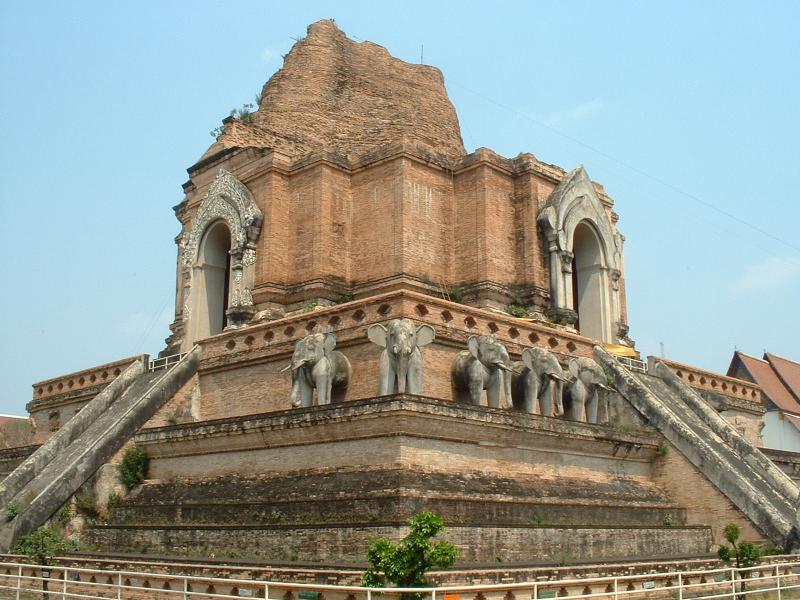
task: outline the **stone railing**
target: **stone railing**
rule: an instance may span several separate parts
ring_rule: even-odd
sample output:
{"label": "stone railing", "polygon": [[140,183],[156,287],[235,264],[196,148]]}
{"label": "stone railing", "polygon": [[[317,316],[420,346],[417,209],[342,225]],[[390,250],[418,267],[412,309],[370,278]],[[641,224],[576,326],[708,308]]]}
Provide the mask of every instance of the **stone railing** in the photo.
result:
{"label": "stone railing", "polygon": [[650,357],[650,360],[657,360],[674,370],[677,377],[692,387],[703,390],[711,391],[756,403],[762,403],[761,388],[754,383],[708,371],[666,359]]}
{"label": "stone railing", "polygon": [[432,325],[436,330],[438,342],[451,344],[461,349],[468,336],[492,334],[505,343],[512,354],[518,354],[524,346],[538,346],[547,348],[563,358],[570,356],[591,356],[596,341],[558,328],[516,318],[501,312],[496,313],[409,291],[396,291],[225,332],[198,342],[203,348],[203,362],[213,361],[227,364],[236,360],[235,356],[275,355],[291,351],[294,342],[312,333],[333,331],[337,333],[340,346],[356,341],[366,341],[365,330],[370,324],[403,317]]}
{"label": "stone railing", "polygon": [[136,361],[142,360],[142,355],[123,359],[54,378],[38,382],[33,384],[33,403],[37,403],[68,393],[104,386],[112,382],[119,374]]}

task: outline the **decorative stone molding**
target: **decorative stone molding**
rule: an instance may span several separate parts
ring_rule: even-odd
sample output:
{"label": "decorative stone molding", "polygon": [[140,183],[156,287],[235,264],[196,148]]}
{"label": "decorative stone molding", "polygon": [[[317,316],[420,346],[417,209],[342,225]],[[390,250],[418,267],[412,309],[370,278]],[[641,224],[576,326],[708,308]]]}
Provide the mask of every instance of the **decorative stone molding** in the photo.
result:
{"label": "decorative stone molding", "polygon": [[[255,313],[251,291],[254,285],[254,266],[256,262],[256,243],[260,234],[263,216],[247,188],[230,171],[220,168],[208,192],[202,201],[193,219],[189,232],[180,236],[182,253],[183,289],[182,320],[186,323],[192,320],[193,304],[196,300],[192,293],[193,284],[201,246],[206,233],[215,222],[222,221],[228,227],[231,237],[231,271],[228,304],[228,328],[236,328],[245,325]],[[182,347],[190,347],[199,329],[189,325],[186,329],[188,337],[183,340]]]}
{"label": "decorative stone molding", "polygon": [[192,225],[191,232],[185,242],[183,254],[184,266],[189,267],[195,264],[200,241],[209,225],[218,220],[223,220],[230,229],[232,244],[231,253],[241,255],[248,251],[248,264],[255,264],[255,249],[254,245],[260,234],[263,215],[253,200],[247,188],[230,171],[220,168],[218,173],[207,194],[202,201]]}
{"label": "decorative stone molding", "polygon": [[616,325],[621,319],[620,286],[623,238],[616,230],[594,186],[583,167],[579,166],[565,177],[552,193],[540,211],[537,219],[547,240],[550,259],[551,307],[549,313],[565,315],[573,311],[572,277],[574,252],[574,236],[577,225],[584,223],[590,225],[597,237],[600,247],[601,263],[598,267],[599,276],[608,297],[601,305],[604,336],[603,341],[627,343]]}

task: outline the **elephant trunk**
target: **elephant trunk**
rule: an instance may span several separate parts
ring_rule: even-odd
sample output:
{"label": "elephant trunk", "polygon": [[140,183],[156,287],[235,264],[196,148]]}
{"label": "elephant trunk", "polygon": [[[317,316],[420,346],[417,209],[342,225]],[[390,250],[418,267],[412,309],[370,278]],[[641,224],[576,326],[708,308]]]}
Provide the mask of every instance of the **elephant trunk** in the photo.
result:
{"label": "elephant trunk", "polygon": [[397,365],[397,390],[399,394],[404,394],[406,391],[406,387],[409,364],[409,357],[402,354],[398,356]]}
{"label": "elephant trunk", "polygon": [[505,408],[511,408],[512,404],[512,377],[513,369],[509,368],[504,365],[502,372],[505,400],[504,404]]}
{"label": "elephant trunk", "polygon": [[290,402],[292,407],[297,407],[301,404],[300,397],[300,373],[296,370],[292,368],[292,387],[290,397]]}

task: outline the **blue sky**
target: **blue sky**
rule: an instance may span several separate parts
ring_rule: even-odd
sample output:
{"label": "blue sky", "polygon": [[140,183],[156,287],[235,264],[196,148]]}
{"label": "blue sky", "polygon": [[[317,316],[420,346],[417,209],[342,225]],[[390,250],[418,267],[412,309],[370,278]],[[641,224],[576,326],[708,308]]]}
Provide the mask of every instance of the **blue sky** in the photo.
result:
{"label": "blue sky", "polygon": [[0,298],[3,339],[0,367],[0,413],[23,414],[32,382],[141,352],[158,353],[173,315],[176,221],[170,208],[180,202],[186,170],[213,141],[209,133],[232,108],[251,100],[310,22],[331,17],[353,39],[375,41],[406,61],[433,64],[443,71],[468,150],[483,146],[509,157],[523,151],[569,169],[580,163],[614,197],[625,242],[630,331],[643,355],[658,353],[662,341],[667,357],[724,372],[735,347],[758,356],[763,349],[800,360],[800,250],[798,193],[800,121],[800,5],[796,2],[305,2],[61,2],[0,3],[0,166],[2,170],[0,248],[5,257]]}

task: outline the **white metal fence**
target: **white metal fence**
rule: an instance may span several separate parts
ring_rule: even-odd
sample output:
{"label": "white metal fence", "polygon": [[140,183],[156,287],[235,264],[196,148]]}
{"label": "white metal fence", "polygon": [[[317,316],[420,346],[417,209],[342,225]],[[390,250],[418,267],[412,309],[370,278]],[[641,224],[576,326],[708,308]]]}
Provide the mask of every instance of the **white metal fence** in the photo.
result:
{"label": "white metal fence", "polygon": [[640,360],[628,357],[616,357],[618,361],[629,369],[635,371],[643,373],[648,373],[648,367],[647,362]]}
{"label": "white metal fence", "polygon": [[165,370],[176,364],[188,354],[186,353],[180,353],[178,354],[170,355],[151,360],[149,363],[148,372],[154,372],[160,370]]}
{"label": "white metal fence", "polygon": [[[247,597],[274,600],[371,600],[379,594],[385,600],[399,600],[404,593],[421,593],[426,600],[543,600],[570,597],[617,600],[643,599],[704,600],[727,598],[738,600],[792,600],[800,597],[800,562],[766,564],[746,569],[723,568],[703,570],[557,580],[541,580],[517,583],[451,586],[431,588],[374,588],[306,583],[291,583],[169,574],[63,567],[52,567],[15,563],[0,563],[0,597],[21,600],[46,597],[50,600],[87,599],[219,600]],[[43,582],[47,582],[47,592],[43,592]]]}

